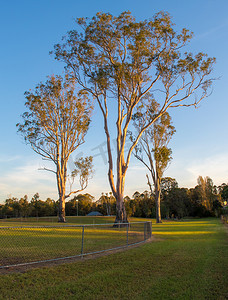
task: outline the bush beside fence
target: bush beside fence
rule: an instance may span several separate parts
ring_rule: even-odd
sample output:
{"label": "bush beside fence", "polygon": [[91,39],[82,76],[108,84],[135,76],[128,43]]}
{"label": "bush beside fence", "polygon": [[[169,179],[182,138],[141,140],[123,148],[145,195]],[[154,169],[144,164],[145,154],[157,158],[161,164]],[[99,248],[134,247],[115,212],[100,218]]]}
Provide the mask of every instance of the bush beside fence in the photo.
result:
{"label": "bush beside fence", "polygon": [[15,266],[48,261],[52,261],[82,256],[116,249],[143,242],[150,238],[152,233],[152,222],[133,222],[123,226],[115,227],[111,224],[76,225],[41,226],[32,226],[0,227],[0,236],[1,240],[0,251],[0,268],[5,268],[11,266]]}

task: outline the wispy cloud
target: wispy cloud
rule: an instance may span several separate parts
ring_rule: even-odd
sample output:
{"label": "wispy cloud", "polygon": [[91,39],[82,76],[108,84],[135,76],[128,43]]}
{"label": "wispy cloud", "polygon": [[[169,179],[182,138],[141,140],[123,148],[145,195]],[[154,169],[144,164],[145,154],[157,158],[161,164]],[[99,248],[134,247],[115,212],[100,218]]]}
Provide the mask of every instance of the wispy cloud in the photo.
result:
{"label": "wispy cloud", "polygon": [[24,165],[18,166],[5,172],[0,177],[0,202],[4,201],[9,194],[16,197],[20,197],[26,194],[30,196],[37,192],[44,197],[48,197],[52,195],[56,195],[56,187],[55,176],[50,173],[38,170],[41,165],[39,161],[27,161]]}
{"label": "wispy cloud", "polygon": [[43,180],[54,181],[53,177],[55,177],[46,172],[38,170],[41,168],[39,161],[35,162],[26,162],[26,164],[21,166],[16,167],[14,170],[6,174],[3,178],[4,180],[4,177],[7,182],[15,182],[23,184],[24,183],[34,183],[38,181],[36,180]]}
{"label": "wispy cloud", "polygon": [[18,155],[13,156],[9,156],[0,154],[0,163],[5,163],[15,161],[20,159],[22,157]]}
{"label": "wispy cloud", "polygon": [[[45,200],[47,197],[51,197],[56,200],[57,198],[56,178],[53,173],[37,170],[45,164],[40,160],[34,161],[28,160],[23,165],[15,167],[0,175],[0,202],[2,202],[10,195],[17,197],[21,197],[26,194],[31,198],[36,192],[39,192],[41,199]],[[180,187],[194,187],[197,183],[198,175],[211,177],[215,184],[219,185],[224,182],[228,183],[228,153],[221,153],[203,158],[186,160],[188,159],[181,157],[183,158],[173,160],[170,166],[164,175],[176,178]],[[136,163],[129,167],[126,179],[125,194],[130,196],[137,190],[141,192],[149,189],[147,182],[146,176],[147,171],[145,167]],[[84,191],[93,195],[97,199],[99,198],[102,192],[107,192],[111,191],[106,174],[107,174],[107,167],[102,165],[96,169],[94,176],[90,181],[88,188]],[[77,186],[77,181],[75,181],[75,186]]]}
{"label": "wispy cloud", "polygon": [[[202,33],[195,36],[194,39],[197,40],[213,35],[217,32],[220,31],[225,28],[228,27],[228,20],[222,24],[219,25],[212,28],[207,31]],[[227,32],[225,31],[224,31],[225,33]]]}
{"label": "wispy cloud", "polygon": [[[185,187],[189,188],[193,187],[197,185],[197,179],[200,175],[204,177],[208,176],[212,178],[214,184],[219,185],[223,183],[223,182],[228,183],[228,153],[219,153],[221,154],[211,155],[207,157],[196,159],[189,159],[181,157],[178,160],[178,157],[173,160],[169,167],[163,175],[172,177],[176,179],[180,187]],[[133,166],[135,167],[129,168],[126,180],[126,193],[130,194],[137,190],[142,191],[148,189],[147,180],[145,176],[147,172],[146,168],[138,166]]]}
{"label": "wispy cloud", "polygon": [[196,178],[200,175],[204,177],[207,176],[211,177],[216,184],[220,184],[224,182],[228,182],[228,154],[226,153],[225,153],[217,155],[211,156],[196,162],[189,166],[187,168],[188,173],[192,175],[191,176]]}

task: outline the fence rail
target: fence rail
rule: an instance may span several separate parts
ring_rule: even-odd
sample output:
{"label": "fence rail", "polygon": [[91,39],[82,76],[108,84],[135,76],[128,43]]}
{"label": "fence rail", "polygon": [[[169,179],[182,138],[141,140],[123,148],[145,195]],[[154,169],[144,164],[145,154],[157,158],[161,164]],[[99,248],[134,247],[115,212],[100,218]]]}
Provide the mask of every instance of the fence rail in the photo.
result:
{"label": "fence rail", "polygon": [[0,247],[0,269],[10,267],[65,259],[103,252],[126,247],[135,244],[144,242],[150,238],[152,234],[152,222],[133,222],[128,224],[124,223],[114,227],[113,223],[109,224],[68,225],[44,226],[20,226],[0,227],[0,236],[1,240]]}

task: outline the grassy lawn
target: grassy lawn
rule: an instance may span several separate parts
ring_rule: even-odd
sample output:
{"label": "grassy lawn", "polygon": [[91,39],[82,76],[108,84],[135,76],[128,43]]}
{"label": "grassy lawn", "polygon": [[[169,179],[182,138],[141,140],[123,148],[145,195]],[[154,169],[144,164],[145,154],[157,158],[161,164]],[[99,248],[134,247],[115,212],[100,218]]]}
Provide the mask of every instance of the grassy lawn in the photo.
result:
{"label": "grassy lawn", "polygon": [[[42,217],[38,218],[34,217],[30,217],[28,218],[18,218],[0,219],[0,227],[3,226],[19,226],[23,225],[27,226],[32,225],[32,226],[41,225],[59,225],[58,221],[58,217]],[[66,224],[81,224],[79,225],[86,224],[103,224],[110,223],[114,221],[114,217],[104,216],[106,217],[96,217],[90,216],[92,217],[82,216],[77,217],[75,216],[70,216],[66,217]]]}
{"label": "grassy lawn", "polygon": [[77,261],[72,263],[51,267],[38,268],[22,273],[14,273],[6,275],[0,275],[0,299],[228,299],[228,237],[224,226],[216,219],[202,219],[198,220],[187,220],[180,222],[166,222],[157,225],[153,223],[153,233],[157,240],[126,251],[112,254],[94,259]]}
{"label": "grassy lawn", "polygon": [[[0,266],[10,265],[50,259],[80,255],[82,250],[82,235],[84,236],[83,249],[83,254],[108,249],[125,246],[128,239],[128,244],[139,242],[144,240],[144,223],[131,223],[127,233],[127,228],[113,228],[114,217],[108,218],[73,217],[69,219],[67,224],[61,224],[41,218],[38,222],[33,218],[27,220],[26,222],[22,223],[17,220],[7,220],[1,223],[0,230]],[[78,227],[77,224],[91,224],[91,226]],[[96,226],[97,222],[102,225]]]}

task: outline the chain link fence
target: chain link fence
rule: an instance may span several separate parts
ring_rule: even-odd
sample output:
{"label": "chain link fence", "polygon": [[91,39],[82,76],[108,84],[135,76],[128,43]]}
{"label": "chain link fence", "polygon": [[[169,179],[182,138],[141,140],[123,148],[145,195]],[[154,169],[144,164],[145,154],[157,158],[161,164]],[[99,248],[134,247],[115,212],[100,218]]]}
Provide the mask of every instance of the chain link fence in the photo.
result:
{"label": "chain link fence", "polygon": [[228,224],[228,215],[227,215],[223,214],[225,215],[221,215],[221,219],[222,223],[227,224]]}
{"label": "chain link fence", "polygon": [[120,224],[116,227],[111,224],[74,225],[42,226],[34,226],[0,227],[0,236],[1,240],[0,247],[0,268],[4,268],[9,267],[51,261],[83,256],[126,247],[134,244],[141,243],[151,238],[152,232],[152,222],[134,222],[127,224]]}

